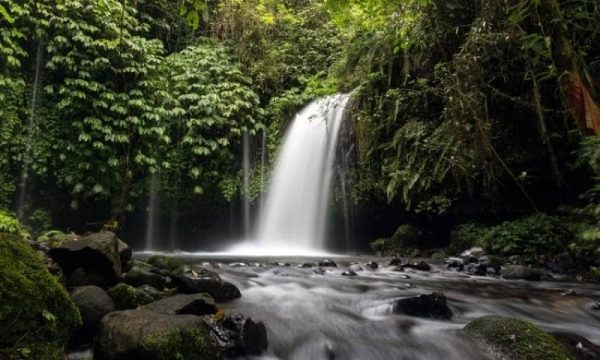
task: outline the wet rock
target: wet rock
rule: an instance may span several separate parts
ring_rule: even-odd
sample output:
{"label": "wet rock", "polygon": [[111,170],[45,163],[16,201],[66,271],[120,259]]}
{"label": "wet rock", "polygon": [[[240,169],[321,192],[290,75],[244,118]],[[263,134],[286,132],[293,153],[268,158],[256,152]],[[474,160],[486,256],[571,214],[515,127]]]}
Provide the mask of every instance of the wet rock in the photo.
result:
{"label": "wet rock", "polygon": [[552,333],[553,337],[562,344],[574,354],[576,360],[595,360],[600,359],[600,346],[596,345],[585,338],[581,336],[575,334],[565,333]]}
{"label": "wet rock", "polygon": [[200,353],[208,358],[218,358],[218,351],[208,333],[205,323],[202,318],[194,315],[180,315],[174,316],[161,314],[146,310],[128,310],[111,313],[102,318],[94,345],[94,358],[102,360],[133,359],[163,359],[167,352],[176,350],[182,358],[189,359],[198,358]]}
{"label": "wet rock", "polygon": [[342,272],[342,276],[352,277],[357,276],[357,273],[351,270],[349,270]]}
{"label": "wet rock", "polygon": [[478,276],[483,276],[487,275],[487,268],[485,264],[479,263],[471,263],[467,265],[465,270],[468,274]]}
{"label": "wet rock", "polygon": [[414,263],[408,263],[403,265],[404,268],[409,268],[421,271],[429,271],[431,270],[431,266],[424,261],[422,260],[420,260]]}
{"label": "wet rock", "polygon": [[325,275],[326,273],[327,272],[323,269],[321,268],[317,268],[313,270],[314,273],[318,275]]}
{"label": "wet rock", "polygon": [[448,306],[446,297],[443,293],[433,292],[435,293],[421,295],[417,297],[407,298],[397,300],[394,304],[393,311],[398,314],[403,314],[412,316],[447,320],[451,319],[453,315],[451,310]]}
{"label": "wet rock", "polygon": [[462,334],[476,342],[480,343],[486,347],[494,348],[495,358],[508,359],[518,359],[561,360],[573,358],[561,344],[555,340],[553,336],[545,332],[528,322],[520,320],[496,316],[485,316],[469,322],[461,332]]}
{"label": "wet rock", "polygon": [[292,265],[290,263],[282,262],[272,262],[271,264],[272,266],[283,267],[288,267]]}
{"label": "wet rock", "polygon": [[536,269],[532,269],[528,267],[521,265],[507,265],[501,269],[501,275],[504,279],[511,280],[520,280],[518,279],[533,281],[539,281],[542,275],[540,271]]}
{"label": "wet rock", "polygon": [[359,272],[364,270],[362,266],[360,264],[356,263],[357,264],[351,264],[349,267],[352,271]]}
{"label": "wet rock", "polygon": [[492,267],[487,267],[486,270],[487,274],[491,276],[494,276],[498,274],[498,270],[496,268]]}
{"label": "wet rock", "polygon": [[176,295],[152,302],[144,306],[143,309],[167,315],[173,315],[188,314],[202,316],[200,315],[215,314],[218,310],[213,299],[207,294],[178,294]]}
{"label": "wet rock", "polygon": [[248,267],[248,264],[242,262],[238,262],[236,263],[230,263],[229,266],[232,267]]}
{"label": "wet rock", "polygon": [[138,287],[137,286],[137,290],[144,293],[146,297],[151,298],[155,301],[158,300],[162,299],[166,296],[164,293],[157,289],[149,285],[142,285]]}
{"label": "wet rock", "polygon": [[396,257],[394,258],[393,258],[389,261],[388,266],[399,266],[403,264],[402,259]]}
{"label": "wet rock", "polygon": [[479,258],[478,262],[487,266],[485,267],[492,267],[498,270],[500,269],[503,264],[503,263],[502,259],[491,255],[486,255]]}
{"label": "wet rock", "polygon": [[69,288],[80,287],[90,285],[97,286],[106,289],[115,282],[115,279],[109,276],[109,277],[99,273],[92,269],[78,268],[67,277],[67,285]]}
{"label": "wet rock", "polygon": [[136,262],[137,265],[141,267],[149,267],[147,270],[155,272],[163,276],[170,276],[174,273],[184,265],[180,260],[175,258],[161,255],[156,255],[148,258],[148,264],[141,263]]}
{"label": "wet rock", "polygon": [[59,246],[48,251],[49,256],[57,263],[58,263],[67,275],[69,275],[78,268],[83,268],[87,270],[91,270],[109,279],[118,279],[121,275],[121,262],[119,249],[120,247],[120,241],[113,232],[100,232],[74,240],[67,241]]}
{"label": "wet rock", "polygon": [[577,295],[576,291],[572,289],[569,289],[564,291],[560,294],[563,296],[575,296]]}
{"label": "wet rock", "polygon": [[236,299],[241,297],[241,293],[238,288],[234,285],[221,279],[218,274],[198,266],[190,267],[184,266],[179,274],[176,275],[173,280],[183,293],[208,293],[218,302],[224,302]]}
{"label": "wet rock", "polygon": [[118,250],[120,260],[122,265],[126,263],[132,259],[133,253],[131,249],[126,243],[121,240],[117,238],[117,252]]}
{"label": "wet rock", "polygon": [[461,258],[457,257],[450,257],[445,259],[444,264],[447,268],[451,269],[455,269],[459,271],[463,271],[465,265],[465,261]]}
{"label": "wet rock", "polygon": [[238,313],[225,316],[221,321],[214,318],[205,318],[210,334],[222,351],[222,357],[227,358],[232,358],[256,355],[259,355],[266,350],[268,346],[268,342],[266,329],[263,323],[254,321],[250,318]]}
{"label": "wet rock", "polygon": [[151,294],[147,293],[147,292],[133,287],[124,283],[120,283],[108,290],[108,294],[113,301],[117,310],[121,310],[134,309],[138,307],[149,303],[155,301]]}
{"label": "wet rock", "polygon": [[460,257],[466,259],[473,259],[473,258],[477,259],[485,255],[486,255],[484,249],[480,247],[473,247],[461,253]]}
{"label": "wet rock", "polygon": [[133,266],[123,277],[124,282],[135,287],[145,285],[149,285],[157,289],[161,290],[165,288],[167,281],[163,276],[159,275],[139,266]]}
{"label": "wet rock", "polygon": [[329,259],[322,260],[324,261],[319,262],[319,266],[322,267],[337,267],[337,265],[333,260]]}
{"label": "wet rock", "polygon": [[111,312],[115,311],[115,307],[114,303],[107,293],[102,288],[95,286],[82,286],[74,289],[70,294],[71,298],[79,310],[82,320],[82,330],[87,332],[95,329],[96,326],[102,317]]}
{"label": "wet rock", "polygon": [[596,311],[600,311],[600,301],[597,301],[590,304],[590,309]]}
{"label": "wet rock", "polygon": [[379,265],[378,263],[374,261],[370,261],[370,262],[364,264],[365,267],[369,269],[374,270],[378,269]]}
{"label": "wet rock", "polygon": [[311,263],[305,263],[298,265],[298,267],[303,268],[312,268],[313,266],[313,264]]}

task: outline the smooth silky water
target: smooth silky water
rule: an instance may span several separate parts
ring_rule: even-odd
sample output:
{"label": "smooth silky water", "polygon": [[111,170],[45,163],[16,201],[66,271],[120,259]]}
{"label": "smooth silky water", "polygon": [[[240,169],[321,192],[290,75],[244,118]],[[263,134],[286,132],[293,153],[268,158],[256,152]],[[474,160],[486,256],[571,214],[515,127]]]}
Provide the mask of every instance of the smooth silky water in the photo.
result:
{"label": "smooth silky water", "polygon": [[[257,359],[292,359],[305,360],[354,359],[358,360],[421,359],[488,359],[482,351],[461,337],[458,332],[470,321],[484,315],[498,315],[514,317],[531,321],[545,330],[578,334],[595,343],[600,343],[600,314],[589,310],[589,304],[600,297],[600,288],[591,284],[511,281],[486,277],[469,276],[434,265],[431,272],[410,271],[396,272],[385,265],[389,259],[365,257],[335,257],[338,268],[323,268],[325,275],[315,273],[316,268],[298,268],[300,264],[324,259],[311,257],[242,257],[229,254],[205,254],[179,253],[176,257],[190,264],[202,264],[240,288],[242,295],[240,299],[220,306],[227,310],[238,311],[265,323],[268,332],[269,344],[268,352]],[[432,292],[441,291],[446,295],[454,316],[450,322],[393,314],[393,300]],[[341,275],[352,261],[364,263],[372,260],[380,262],[380,269],[357,271],[358,277],[346,277]],[[562,296],[561,292],[573,288],[577,294],[573,296]],[[275,266],[274,262],[289,263],[291,266]],[[149,255],[136,254],[144,258]]]}

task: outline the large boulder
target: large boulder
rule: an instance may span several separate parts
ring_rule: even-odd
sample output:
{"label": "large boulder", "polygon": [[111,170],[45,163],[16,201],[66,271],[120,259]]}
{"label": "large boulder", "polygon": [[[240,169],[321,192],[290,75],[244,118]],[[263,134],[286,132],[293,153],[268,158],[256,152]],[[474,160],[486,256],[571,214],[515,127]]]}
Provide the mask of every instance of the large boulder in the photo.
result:
{"label": "large boulder", "polygon": [[447,297],[442,293],[435,292],[431,294],[426,294],[415,297],[400,299],[395,302],[393,308],[394,313],[420,317],[439,319],[444,319],[448,320],[452,318],[453,314],[447,303]]}
{"label": "large boulder", "polygon": [[241,297],[241,293],[238,288],[234,285],[221,279],[219,275],[215,273],[198,266],[193,266],[191,267],[185,266],[180,269],[179,273],[175,276],[174,280],[182,292],[187,293],[209,293],[217,302],[224,302],[236,299]]}
{"label": "large boulder", "polygon": [[102,317],[111,312],[115,311],[115,305],[113,301],[109,296],[102,288],[95,286],[82,286],[74,289],[71,293],[71,298],[78,308],[82,318],[84,332],[94,330],[96,326]]}
{"label": "large boulder", "polygon": [[248,317],[238,313],[234,313],[217,320],[215,317],[205,318],[211,335],[221,350],[223,358],[232,358],[259,355],[267,349],[268,345],[267,333],[266,328],[263,323],[254,321]]}
{"label": "large boulder", "polygon": [[138,307],[155,301],[155,297],[143,288],[135,288],[124,283],[120,283],[108,290],[108,294],[113,301],[117,310],[121,310],[134,309]]}
{"label": "large boulder", "polygon": [[165,288],[167,281],[164,277],[158,274],[154,273],[147,269],[143,267],[134,265],[123,277],[123,281],[128,284],[136,287],[144,285],[149,285],[159,290],[161,290]]}
{"label": "large boulder", "polygon": [[159,255],[156,255],[149,258],[147,262],[151,265],[157,269],[160,274],[166,276],[170,276],[184,265],[180,260],[171,257]]}
{"label": "large boulder", "polygon": [[115,280],[120,277],[122,272],[121,253],[127,256],[128,252],[124,250],[122,242],[111,232],[101,232],[93,234],[74,240],[68,241],[57,247],[53,248],[48,251],[49,256],[57,263],[58,263],[67,275],[69,275],[78,268],[83,268],[87,270],[91,270],[108,278]]}
{"label": "large boulder", "polygon": [[60,359],[64,348],[74,332],[81,324],[81,317],[75,305],[65,290],[51,274],[46,269],[40,256],[24,241],[17,236],[0,233],[0,359],[19,359],[25,354],[30,354],[32,358],[43,360]]}
{"label": "large boulder", "polygon": [[215,314],[218,310],[212,298],[206,294],[178,294],[148,304],[143,307],[143,309],[163,314],[172,315],[186,314],[199,315]]}
{"label": "large boulder", "polygon": [[551,335],[545,332],[528,322],[516,319],[494,316],[485,316],[472,321],[461,332],[473,341],[489,346],[496,355],[500,358],[510,360],[518,360],[522,359],[535,360],[557,360],[574,359],[573,355]]}
{"label": "large boulder", "polygon": [[542,273],[538,270],[534,269],[521,265],[507,265],[502,268],[501,273],[502,278],[509,280],[519,280],[540,281]]}
{"label": "large boulder", "polygon": [[205,322],[202,318],[194,315],[166,315],[146,310],[127,310],[108,314],[101,320],[94,348],[94,358],[100,360],[133,359],[158,360],[179,359],[193,359],[198,360],[219,359],[219,352],[208,332]]}
{"label": "large boulder", "polygon": [[557,340],[564,346],[574,355],[576,360],[596,360],[600,359],[600,346],[593,343],[581,336],[575,334],[567,333],[553,333],[552,336]]}

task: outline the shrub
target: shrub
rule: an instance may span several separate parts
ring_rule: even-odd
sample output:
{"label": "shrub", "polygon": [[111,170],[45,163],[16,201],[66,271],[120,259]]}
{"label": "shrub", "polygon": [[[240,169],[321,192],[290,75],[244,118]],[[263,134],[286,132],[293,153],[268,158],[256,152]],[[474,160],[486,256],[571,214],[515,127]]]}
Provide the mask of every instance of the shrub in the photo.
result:
{"label": "shrub", "polygon": [[484,238],[489,230],[481,225],[476,223],[466,223],[458,225],[452,232],[451,231],[449,249],[450,253],[455,254],[459,254],[466,250],[476,246],[481,246],[482,239]]}
{"label": "shrub", "polygon": [[12,215],[4,210],[0,210],[0,233],[4,233],[9,234],[16,235],[22,238],[28,238],[30,237],[29,233],[19,221]]}
{"label": "shrub", "polygon": [[519,255],[529,262],[542,260],[546,256],[552,256],[567,250],[567,244],[573,240],[574,235],[562,221],[558,217],[546,215],[547,214],[539,213],[534,215],[516,220],[507,222],[490,228],[483,238],[483,245],[490,254],[505,256]]}

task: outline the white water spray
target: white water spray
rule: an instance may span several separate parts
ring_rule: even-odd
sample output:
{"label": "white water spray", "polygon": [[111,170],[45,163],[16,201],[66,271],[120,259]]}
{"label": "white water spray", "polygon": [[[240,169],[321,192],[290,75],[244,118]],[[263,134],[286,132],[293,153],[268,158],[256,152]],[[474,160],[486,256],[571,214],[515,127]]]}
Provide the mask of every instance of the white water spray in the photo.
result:
{"label": "white water spray", "polygon": [[325,248],[324,238],[327,212],[330,197],[332,180],[334,173],[333,165],[338,138],[349,97],[348,95],[334,95],[311,103],[296,117],[284,140],[284,144],[279,155],[266,199],[257,237],[256,252],[267,253],[293,254],[323,252]]}

